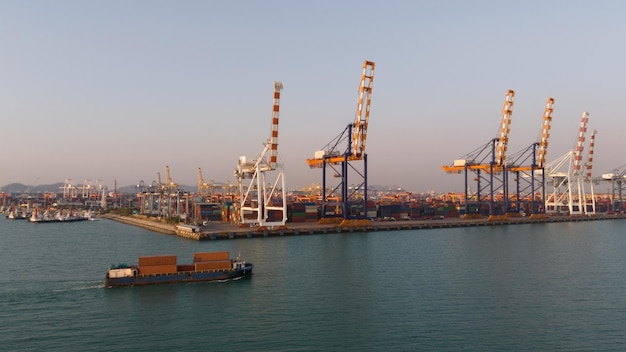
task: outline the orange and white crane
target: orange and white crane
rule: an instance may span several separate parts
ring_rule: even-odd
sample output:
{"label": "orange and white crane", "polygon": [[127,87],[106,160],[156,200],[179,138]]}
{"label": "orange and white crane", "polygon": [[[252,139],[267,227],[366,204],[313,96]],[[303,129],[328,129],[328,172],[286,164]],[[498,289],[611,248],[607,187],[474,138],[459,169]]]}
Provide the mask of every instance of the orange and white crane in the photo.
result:
{"label": "orange and white crane", "polygon": [[[507,163],[507,170],[515,175],[516,193],[515,197],[516,201],[515,211],[519,212],[523,211],[534,216],[545,213],[545,177],[544,168],[546,163],[552,118],[554,107],[554,99],[549,97],[546,102],[539,140],[520,152],[513,154],[510,159],[511,161]],[[530,207],[523,209],[522,200],[530,201]]]}
{"label": "orange and white crane", "polygon": [[547,101],[545,110],[543,118],[542,130],[541,135],[539,146],[537,162],[536,168],[541,170],[545,166],[547,159],[548,143],[549,139],[553,112],[555,99],[550,97]]}
{"label": "orange and white crane", "polygon": [[500,132],[500,137],[497,146],[496,165],[501,166],[506,165],[506,155],[508,144],[513,105],[515,92],[512,90],[508,90],[503,108],[502,114],[502,118]]}
{"label": "orange and white crane", "polygon": [[[316,152],[314,158],[305,160],[311,168],[321,168],[325,162],[334,165],[343,163],[347,154],[348,161],[358,160],[362,160],[365,154],[365,148],[370,111],[372,89],[373,83],[375,64],[374,62],[365,60],[362,69],[362,74],[359,89],[359,96],[356,114],[355,122],[351,124],[337,137],[329,143],[321,150]],[[338,148],[340,142],[347,140],[351,141],[345,153],[341,153]]]}
{"label": "orange and white crane", "polygon": [[[502,110],[502,115],[498,137],[491,140],[486,144],[465,155],[464,157],[453,161],[452,165],[445,165],[441,168],[447,173],[456,174],[465,173],[465,186],[466,214],[470,214],[468,199],[475,199],[477,203],[475,208],[478,212],[481,201],[488,201],[489,205],[489,215],[497,215],[505,211],[508,206],[507,181],[507,176],[505,170],[507,166],[506,162],[511,120],[515,94],[514,90],[509,89],[506,94],[504,104]],[[495,199],[498,192],[503,192],[504,196],[503,210],[495,210]],[[477,181],[476,188],[476,192],[470,195],[469,186],[469,172],[473,172],[475,176],[473,179]],[[502,175],[500,180],[496,179],[495,175]]]}
{"label": "orange and white crane", "polygon": [[[338,217],[342,216],[344,220],[355,218],[361,219],[366,218],[368,213],[367,204],[367,155],[365,151],[369,120],[375,63],[371,61],[365,60],[362,67],[362,73],[358,91],[358,102],[355,120],[351,123],[335,138],[320,150],[316,151],[313,158],[305,160],[310,168],[322,168],[322,197],[323,217]],[[340,178],[340,182],[330,190],[326,183],[327,168],[331,169],[332,176]],[[348,179],[349,168],[353,170],[354,174],[358,176],[357,181],[349,186]],[[358,160],[363,162],[362,170],[358,170],[355,164]],[[334,193],[338,190],[342,191],[339,197]],[[344,142],[348,145],[345,149],[341,146]]]}
{"label": "orange and white crane", "polygon": [[[239,221],[241,225],[251,226],[268,227],[284,226],[287,218],[286,193],[284,173],[282,166],[278,161],[278,133],[280,102],[280,92],[283,88],[283,83],[274,81],[274,88],[271,131],[270,137],[263,150],[256,160],[248,161],[245,156],[241,156],[234,174],[237,179],[240,193],[239,202]],[[267,184],[270,173],[275,173],[275,178],[272,184]]]}

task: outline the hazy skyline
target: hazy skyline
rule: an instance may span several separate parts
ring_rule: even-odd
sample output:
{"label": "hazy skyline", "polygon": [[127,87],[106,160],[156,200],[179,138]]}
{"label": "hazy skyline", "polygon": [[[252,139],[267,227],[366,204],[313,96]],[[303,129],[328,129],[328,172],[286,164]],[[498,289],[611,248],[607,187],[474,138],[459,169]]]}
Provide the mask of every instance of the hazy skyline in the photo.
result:
{"label": "hazy skyline", "polygon": [[[354,120],[363,60],[376,62],[367,144],[370,185],[395,185],[413,192],[463,190],[463,176],[445,174],[441,168],[491,140],[499,134],[502,107],[507,89],[516,90],[508,151],[511,155],[538,140],[546,98],[556,99],[547,162],[559,157],[575,146],[581,113],[589,111],[589,131],[597,130],[593,176],[599,176],[625,164],[622,126],[626,50],[621,43],[626,34],[626,3],[619,1],[524,1],[503,3],[499,1],[315,1],[4,1],[0,1],[0,39],[4,46],[0,56],[0,102],[3,132],[0,153],[0,186],[15,182],[45,184],[65,181],[102,180],[110,189],[116,180],[118,187],[156,180],[168,164],[174,182],[195,186],[199,166],[206,181],[234,183],[233,172],[240,156],[256,159],[270,135],[273,81],[283,82],[278,143],[288,189],[299,188],[321,180],[321,170],[310,170],[305,162]],[[599,193],[610,187],[601,183]]]}

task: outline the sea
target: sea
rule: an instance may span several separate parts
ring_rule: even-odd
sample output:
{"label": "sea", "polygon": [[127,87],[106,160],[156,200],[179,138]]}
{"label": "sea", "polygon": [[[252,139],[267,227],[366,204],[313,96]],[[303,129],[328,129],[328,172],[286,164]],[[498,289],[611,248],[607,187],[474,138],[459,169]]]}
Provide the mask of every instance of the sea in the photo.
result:
{"label": "sea", "polygon": [[[613,220],[438,229],[337,233],[206,241],[200,242],[158,233],[104,219],[83,222],[34,224],[2,217],[0,223],[0,351],[454,351],[626,351],[626,220]],[[177,254],[179,263],[191,262],[194,252],[227,251],[256,265],[252,277],[236,281],[121,288],[104,288],[103,277],[111,264],[133,264],[143,255]]]}

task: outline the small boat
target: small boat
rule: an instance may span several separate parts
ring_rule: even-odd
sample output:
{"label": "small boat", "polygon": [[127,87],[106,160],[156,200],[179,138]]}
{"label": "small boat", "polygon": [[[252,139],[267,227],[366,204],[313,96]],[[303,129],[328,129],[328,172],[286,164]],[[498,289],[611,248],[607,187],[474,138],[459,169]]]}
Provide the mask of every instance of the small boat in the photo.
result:
{"label": "small boat", "polygon": [[251,275],[254,265],[243,260],[238,255],[236,259],[229,259],[229,252],[209,252],[195,253],[192,264],[178,264],[176,255],[145,256],[139,257],[137,265],[118,264],[112,265],[105,276],[105,287],[138,286],[179,283],[214,281],[222,281],[238,279]]}

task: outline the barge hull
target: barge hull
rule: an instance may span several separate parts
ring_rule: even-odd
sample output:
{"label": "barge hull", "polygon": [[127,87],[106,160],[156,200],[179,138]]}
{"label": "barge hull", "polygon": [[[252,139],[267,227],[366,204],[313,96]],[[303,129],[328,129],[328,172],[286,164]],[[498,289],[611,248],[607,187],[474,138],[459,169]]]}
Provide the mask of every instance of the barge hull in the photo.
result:
{"label": "barge hull", "polygon": [[105,278],[105,287],[111,287],[138,286],[143,286],[161,284],[188,283],[195,282],[226,281],[250,276],[254,267],[251,263],[246,263],[242,269],[232,270],[208,271],[186,271],[167,274],[140,275],[129,277],[110,278],[108,274]]}

